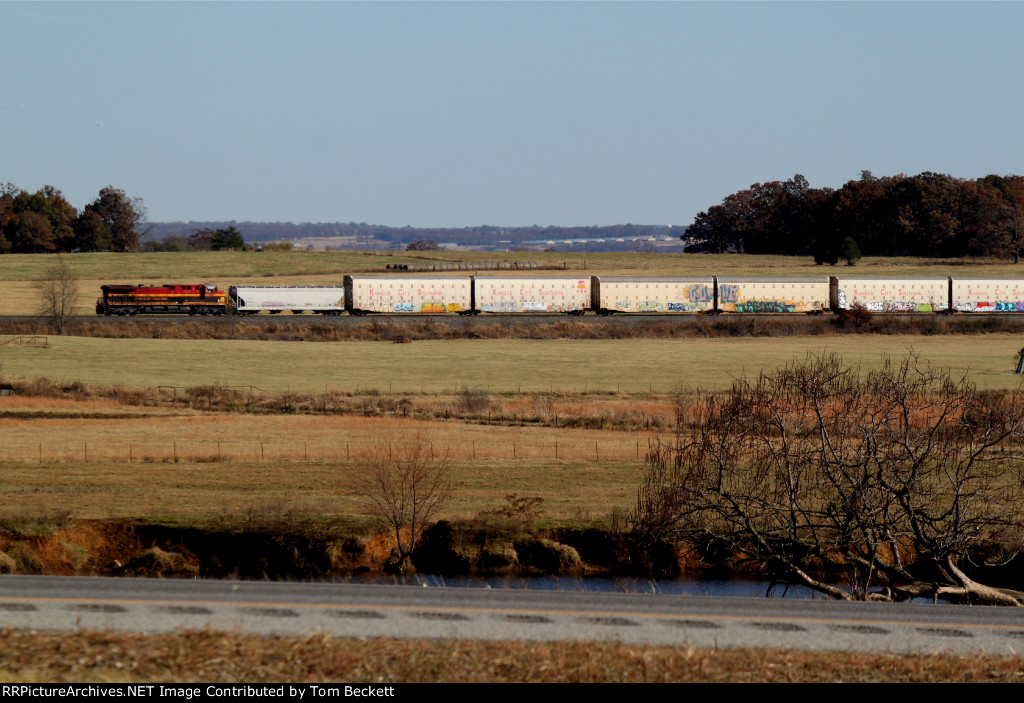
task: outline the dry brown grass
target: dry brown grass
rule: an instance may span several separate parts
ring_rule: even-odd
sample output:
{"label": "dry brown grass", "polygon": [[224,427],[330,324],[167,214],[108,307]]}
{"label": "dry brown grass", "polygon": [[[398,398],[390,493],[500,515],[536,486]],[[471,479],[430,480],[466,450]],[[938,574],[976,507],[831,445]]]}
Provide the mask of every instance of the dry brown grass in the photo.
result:
{"label": "dry brown grass", "polygon": [[[1024,328],[1024,317],[1013,315],[997,317],[918,315],[872,317],[861,321],[827,315],[819,316],[686,316],[670,321],[635,318],[625,325],[620,318],[583,321],[561,317],[550,317],[527,324],[511,318],[496,324],[490,319],[461,318],[453,324],[433,319],[398,319],[383,317],[337,324],[312,317],[283,314],[271,324],[249,318],[187,319],[162,317],[81,319],[70,323],[69,333],[83,337],[138,339],[300,341],[321,342],[354,341],[411,341],[479,339],[568,339],[593,340],[644,339],[712,339],[745,337],[844,336],[865,334],[966,335],[997,333],[1020,333]],[[38,318],[0,320],[0,335],[47,335],[53,330]]]}
{"label": "dry brown grass", "polygon": [[1024,675],[1024,662],[1020,657],[913,656],[807,653],[764,650],[705,650],[686,647],[643,647],[612,643],[559,642],[535,643],[450,641],[417,641],[337,639],[322,635],[299,638],[245,636],[206,631],[152,636],[90,632],[53,634],[6,631],[0,673],[2,682],[97,682],[314,683],[341,681],[348,683],[473,683],[562,682],[566,683],[643,682],[895,682],[1019,683]]}
{"label": "dry brown grass", "polygon": [[8,505],[41,515],[59,507],[81,518],[150,517],[186,522],[226,512],[237,513],[265,503],[281,501],[327,515],[363,515],[365,505],[354,480],[364,468],[363,456],[376,440],[406,442],[422,433],[438,450],[450,449],[460,486],[447,517],[467,517],[499,505],[508,492],[543,496],[548,515],[554,519],[598,518],[631,505],[648,437],[636,433],[539,427],[499,427],[459,422],[431,422],[393,417],[195,414],[165,417],[0,418],[0,461],[7,463],[0,489]]}

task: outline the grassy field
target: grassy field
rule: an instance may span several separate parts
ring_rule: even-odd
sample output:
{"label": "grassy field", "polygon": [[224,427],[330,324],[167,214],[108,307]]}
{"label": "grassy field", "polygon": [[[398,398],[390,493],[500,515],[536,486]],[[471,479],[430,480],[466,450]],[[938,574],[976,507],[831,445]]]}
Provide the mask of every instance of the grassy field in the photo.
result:
{"label": "grassy field", "polygon": [[454,393],[464,386],[496,393],[638,393],[725,387],[735,379],[778,366],[811,353],[839,353],[847,363],[877,368],[885,357],[901,358],[912,348],[925,359],[958,375],[965,373],[982,388],[1017,389],[1021,378],[1012,373],[1022,338],[1011,333],[960,337],[859,335],[836,337],[586,340],[475,340],[419,341],[406,344],[379,342],[336,343],[206,340],[124,339],[50,337],[48,348],[0,346],[0,371],[5,379],[43,377],[105,385],[120,384],[137,387],[206,385],[253,386],[272,392],[309,392]]}
{"label": "grassy field", "polygon": [[[179,523],[274,505],[324,515],[362,515],[364,509],[353,481],[375,441],[407,442],[420,436],[439,452],[450,450],[461,486],[449,517],[468,517],[498,507],[508,493],[544,498],[546,515],[554,520],[597,519],[632,508],[651,431],[671,431],[674,394],[698,387],[723,388],[733,381],[817,352],[838,352],[848,363],[877,368],[885,357],[902,358],[912,346],[924,359],[966,375],[984,388],[1015,389],[1014,354],[1022,346],[1019,336],[937,337],[862,335],[830,338],[431,341],[400,344],[373,342],[327,343],[75,338],[50,338],[49,348],[0,346],[0,371],[4,378],[46,376],[63,382],[150,388],[161,385],[180,387],[208,384],[258,388],[252,393],[337,393],[352,403],[350,408],[414,416],[313,415],[214,413],[169,404],[135,405],[109,400],[74,400],[0,396],[0,461],[6,464],[0,487],[10,506],[32,513],[65,508],[79,517],[144,517]],[[481,389],[492,410],[474,414],[475,422],[459,420],[460,388]],[[565,427],[569,418],[606,417],[608,424],[580,424],[604,429]],[[504,424],[488,424],[491,411]]]}
{"label": "grassy field", "polygon": [[[65,255],[74,273],[80,280],[78,314],[92,314],[100,286],[105,283],[215,283],[225,290],[231,285],[340,285],[345,274],[385,271],[387,265],[426,263],[438,261],[491,261],[500,260],[534,262],[542,266],[605,275],[722,275],[807,276],[848,275],[889,277],[966,275],[1002,277],[1022,277],[1024,269],[1005,260],[973,259],[938,260],[914,258],[865,258],[855,267],[816,266],[810,257],[686,254],[514,252],[284,252],[171,252],[163,253],[93,253]],[[31,283],[42,278],[54,259],[48,255],[6,254],[0,260],[0,315],[33,315],[37,309],[37,294]],[[550,270],[510,275],[553,275],[558,272]]]}
{"label": "grassy field", "polygon": [[[0,511],[44,515],[57,510],[70,511],[77,518],[145,518],[181,524],[226,514],[288,510],[327,516],[360,516],[366,507],[356,482],[377,442],[428,443],[431,452],[450,456],[459,488],[446,516],[463,519],[500,506],[509,492],[544,498],[545,515],[553,519],[597,519],[632,507],[648,437],[627,432],[491,426],[458,422],[430,422],[388,417],[201,414],[164,415],[162,409],[137,409],[138,417],[98,415],[95,403],[81,409],[81,417],[0,417],[0,460],[5,468],[0,477],[0,495],[6,496],[6,507]],[[73,404],[64,404],[62,412],[73,416]]]}
{"label": "grassy field", "polygon": [[[371,271],[383,271],[387,265],[426,263],[437,261],[464,262],[497,261],[535,262],[543,267],[585,270],[597,274],[633,273],[714,275],[818,275],[927,276],[960,275],[1021,276],[1022,267],[1004,259],[928,259],[905,257],[865,257],[855,267],[837,266],[816,266],[811,257],[694,254],[582,253],[520,251],[512,252],[240,252],[90,253],[64,255],[80,279],[139,282],[156,280],[231,283],[236,279],[291,277],[316,275],[333,276]],[[50,255],[6,254],[1,257],[0,281],[23,281],[40,279],[52,261]]]}

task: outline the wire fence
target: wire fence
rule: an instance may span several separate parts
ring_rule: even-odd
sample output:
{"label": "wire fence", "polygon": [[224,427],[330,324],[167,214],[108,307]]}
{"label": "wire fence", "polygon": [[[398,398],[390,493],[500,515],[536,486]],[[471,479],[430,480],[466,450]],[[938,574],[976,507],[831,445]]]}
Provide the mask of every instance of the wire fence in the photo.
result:
{"label": "wire fence", "polygon": [[[330,442],[307,441],[275,442],[252,440],[195,440],[110,442],[102,441],[17,443],[0,446],[0,461],[15,463],[125,463],[134,464],[157,463],[234,463],[295,462],[336,463],[361,460],[380,448],[379,443],[369,440]],[[432,442],[424,449],[437,458],[446,455],[454,461],[529,461],[548,460],[572,462],[598,462],[637,461],[643,459],[648,447],[648,439],[577,440],[568,438],[549,441],[522,441],[516,440]]]}

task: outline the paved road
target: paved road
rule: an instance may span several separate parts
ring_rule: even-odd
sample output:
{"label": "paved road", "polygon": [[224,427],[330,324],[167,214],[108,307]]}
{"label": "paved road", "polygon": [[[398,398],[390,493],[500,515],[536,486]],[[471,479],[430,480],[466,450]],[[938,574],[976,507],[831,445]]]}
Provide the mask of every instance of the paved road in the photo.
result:
{"label": "paved road", "polygon": [[346,584],[0,576],[0,627],[45,630],[101,629],[153,633],[206,628],[262,634],[297,635],[324,632],[340,637],[369,637],[619,641],[624,643],[708,647],[768,647],[789,649],[907,653],[939,652],[1013,654],[1024,650],[1024,609],[918,604],[842,603],[818,600],[734,598],[503,589],[428,588],[404,586],[366,586]]}

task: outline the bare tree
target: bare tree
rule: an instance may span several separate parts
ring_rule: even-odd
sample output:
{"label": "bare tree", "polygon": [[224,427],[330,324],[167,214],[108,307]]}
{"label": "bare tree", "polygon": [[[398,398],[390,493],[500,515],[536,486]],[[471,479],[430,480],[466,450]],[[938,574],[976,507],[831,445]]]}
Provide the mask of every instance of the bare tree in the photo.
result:
{"label": "bare tree", "polygon": [[982,392],[964,379],[957,380],[911,356],[899,364],[886,363],[882,369],[866,373],[846,367],[837,356],[813,357],[752,381],[738,380],[726,394],[700,393],[695,421],[680,428],[672,441],[654,443],[632,521],[641,543],[677,542],[712,543],[761,566],[775,582],[801,584],[834,598],[903,600],[923,596],[970,602],[1023,605],[1024,593],[985,585],[976,580],[986,567],[1015,555],[1024,529],[1024,495],[1021,478],[1021,443],[1024,438],[1024,404],[1018,395]]}
{"label": "bare tree", "polygon": [[377,441],[367,455],[367,472],[360,482],[359,490],[366,498],[370,512],[395,538],[394,559],[389,566],[398,571],[402,570],[424,532],[450,500],[455,488],[450,451],[447,447],[437,451],[423,435],[418,435],[404,442]]}
{"label": "bare tree", "polygon": [[57,335],[63,335],[75,311],[79,289],[78,280],[68,263],[62,256],[57,255],[53,264],[46,270],[43,278],[39,279],[35,285],[39,295],[39,303],[38,314],[49,319]]}

